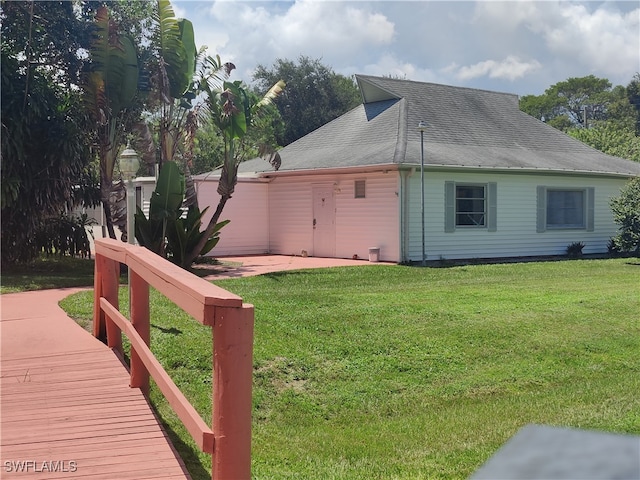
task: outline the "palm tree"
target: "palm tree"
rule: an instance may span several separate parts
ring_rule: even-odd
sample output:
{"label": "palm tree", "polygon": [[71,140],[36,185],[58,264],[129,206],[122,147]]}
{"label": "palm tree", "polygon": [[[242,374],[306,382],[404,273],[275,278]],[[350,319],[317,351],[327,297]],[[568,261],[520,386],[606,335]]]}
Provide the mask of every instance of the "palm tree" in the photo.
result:
{"label": "palm tree", "polygon": [[137,92],[139,73],[137,53],[133,40],[128,36],[118,34],[118,26],[111,20],[107,7],[101,6],[97,12],[95,20],[95,31],[90,51],[90,60],[89,69],[84,86],[84,101],[90,116],[95,123],[95,129],[100,167],[100,193],[107,227],[110,238],[116,238],[110,208],[110,198],[113,182],[113,174],[118,152],[123,140],[125,123]]}
{"label": "palm tree", "polygon": [[[217,192],[221,195],[217,207],[200,240],[191,251],[186,254],[185,265],[191,265],[200,253],[205,244],[215,231],[221,214],[227,201],[231,198],[237,183],[237,174],[239,165],[243,159],[243,143],[248,132],[265,107],[272,104],[276,97],[283,91],[285,84],[282,80],[273,85],[265,95],[261,98],[247,90],[240,81],[229,82],[224,80],[221,88],[217,88],[212,84],[211,79],[205,76],[201,81],[201,87],[206,95],[206,101],[209,117],[221,134],[224,144],[224,157]],[[280,165],[280,156],[270,145],[261,145],[257,147],[259,156],[266,159],[277,170]],[[207,62],[215,67],[220,65],[219,60],[208,57]],[[236,67],[226,63],[227,71]]]}

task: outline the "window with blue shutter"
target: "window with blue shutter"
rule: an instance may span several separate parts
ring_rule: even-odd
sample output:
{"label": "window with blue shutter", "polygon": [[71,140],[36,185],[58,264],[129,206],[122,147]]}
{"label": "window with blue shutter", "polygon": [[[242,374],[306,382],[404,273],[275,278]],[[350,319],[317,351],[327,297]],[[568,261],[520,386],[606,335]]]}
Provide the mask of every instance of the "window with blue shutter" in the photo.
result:
{"label": "window with blue shutter", "polygon": [[537,229],[538,233],[550,230],[575,229],[594,230],[594,213],[595,193],[594,188],[564,188],[537,186]]}
{"label": "window with blue shutter", "polygon": [[497,185],[494,181],[487,184],[458,183],[449,181],[445,183],[445,232],[453,232],[458,228],[485,228],[492,233],[497,230]]}

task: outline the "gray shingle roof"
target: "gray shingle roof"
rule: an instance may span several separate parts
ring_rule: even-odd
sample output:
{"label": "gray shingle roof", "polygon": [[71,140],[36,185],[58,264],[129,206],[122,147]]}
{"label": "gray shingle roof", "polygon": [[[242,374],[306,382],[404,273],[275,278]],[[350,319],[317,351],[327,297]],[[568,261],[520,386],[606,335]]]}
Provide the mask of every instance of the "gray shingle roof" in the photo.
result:
{"label": "gray shingle roof", "polygon": [[[425,165],[510,169],[574,171],[608,174],[640,175],[640,163],[606,155],[519,111],[517,95],[427,83],[358,75],[357,79],[363,98],[363,104],[284,148],[280,152],[282,159],[281,171],[308,170],[398,164],[420,164],[420,135],[416,125],[421,121],[428,123],[424,133]],[[272,171],[268,164],[260,159],[241,164],[240,172],[263,172]]]}

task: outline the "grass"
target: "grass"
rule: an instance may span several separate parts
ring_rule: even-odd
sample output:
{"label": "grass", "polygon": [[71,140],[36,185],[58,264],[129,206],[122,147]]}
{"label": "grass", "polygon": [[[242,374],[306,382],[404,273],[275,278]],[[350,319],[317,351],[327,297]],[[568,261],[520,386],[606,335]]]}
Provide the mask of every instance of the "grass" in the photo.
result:
{"label": "grass", "polygon": [[[534,423],[640,434],[640,297],[638,290],[640,263],[637,259],[615,259],[424,268],[379,265],[290,272],[215,282],[255,305],[256,320],[254,357],[253,432],[253,476],[257,479],[465,479],[524,425]],[[152,348],[169,373],[209,424],[211,417],[211,333],[154,292],[152,296]],[[209,478],[210,458],[197,452],[187,433],[154,388],[151,399],[169,429],[194,478]],[[92,293],[85,292],[66,299],[62,306],[75,317],[90,316]],[[125,293],[120,300],[126,312]]]}
{"label": "grass", "polygon": [[0,290],[1,294],[33,290],[38,290],[54,288],[93,286],[94,259],[86,259],[43,255],[43,256],[25,265],[20,265],[3,267],[2,272]]}
{"label": "grass", "polygon": [[[44,255],[26,264],[20,264],[3,267],[0,284],[0,294],[56,288],[93,286],[94,266],[94,259],[86,259],[54,255],[48,256]],[[194,274],[201,277],[217,273],[224,273],[231,267],[240,266],[237,262],[223,261],[207,257],[199,260],[192,270]],[[127,283],[127,274],[123,271],[120,279],[121,283]]]}

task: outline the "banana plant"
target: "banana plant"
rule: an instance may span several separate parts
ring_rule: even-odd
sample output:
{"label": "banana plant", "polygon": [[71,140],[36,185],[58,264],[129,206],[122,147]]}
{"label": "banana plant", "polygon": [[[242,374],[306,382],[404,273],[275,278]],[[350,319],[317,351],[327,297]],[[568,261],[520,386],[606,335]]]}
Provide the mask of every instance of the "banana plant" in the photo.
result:
{"label": "banana plant", "polygon": [[189,20],[176,18],[171,3],[167,0],[158,0],[153,19],[157,27],[152,39],[155,50],[155,56],[151,81],[153,86],[151,100],[159,108],[158,123],[158,133],[160,156],[160,167],[165,162],[174,160],[180,147],[189,111],[192,107],[192,101],[197,97],[193,87],[196,61],[198,54],[195,44],[193,26]]}
{"label": "banana plant", "polygon": [[208,209],[208,207],[201,211],[197,206],[192,206],[188,208],[187,215],[179,218],[168,227],[167,234],[167,249],[170,260],[185,269],[190,269],[191,263],[187,263],[187,253],[194,249],[200,240],[204,238],[205,242],[203,247],[199,255],[205,255],[215,247],[220,239],[219,235],[222,228],[230,222],[230,220],[225,220],[216,224],[212,233],[209,237],[205,237],[205,232],[200,230],[202,223],[202,218]]}
{"label": "banana plant", "polygon": [[113,181],[113,174],[118,152],[124,135],[125,118],[136,97],[139,74],[138,57],[132,37],[119,34],[117,24],[111,19],[107,8],[102,6],[98,9],[95,19],[95,29],[89,53],[90,57],[89,68],[84,86],[84,103],[95,124],[100,166],[100,181],[101,199],[110,238],[115,238],[109,202]]}
{"label": "banana plant", "polygon": [[[185,178],[176,162],[170,161],[164,164],[160,172],[157,184],[150,201],[149,219],[139,207],[135,216],[136,237],[141,245],[179,265],[183,268],[188,269],[192,262],[186,263],[187,254],[199,243],[206,233],[200,231],[201,220],[207,209],[200,211],[197,206],[189,207],[187,215],[183,216],[182,206],[185,192]],[[220,229],[230,222],[226,220],[217,224],[209,236],[205,238],[199,255],[204,255],[218,244]]]}
{"label": "banana plant", "polygon": [[[285,83],[281,80],[272,86],[262,99],[248,91],[241,81],[224,81],[221,88],[215,88],[206,78],[201,81],[201,87],[206,95],[206,104],[208,108],[210,119],[220,132],[224,142],[224,157],[217,191],[220,197],[217,207],[207,226],[201,239],[187,254],[185,258],[185,264],[190,265],[196,259],[206,242],[215,230],[225,205],[234,192],[239,164],[244,159],[242,155],[242,145],[247,133],[260,113],[278,97],[285,87]],[[264,158],[277,170],[281,160],[279,154],[270,146],[261,145],[259,149],[259,155]],[[217,64],[215,60],[210,59],[211,63]]]}
{"label": "banana plant", "polygon": [[152,194],[150,201],[149,218],[147,218],[139,207],[135,216],[135,232],[138,243],[161,256],[165,257],[167,231],[172,223],[176,221],[181,215],[181,206],[184,198],[185,184],[184,177],[175,162],[166,162],[160,172],[155,189]]}

